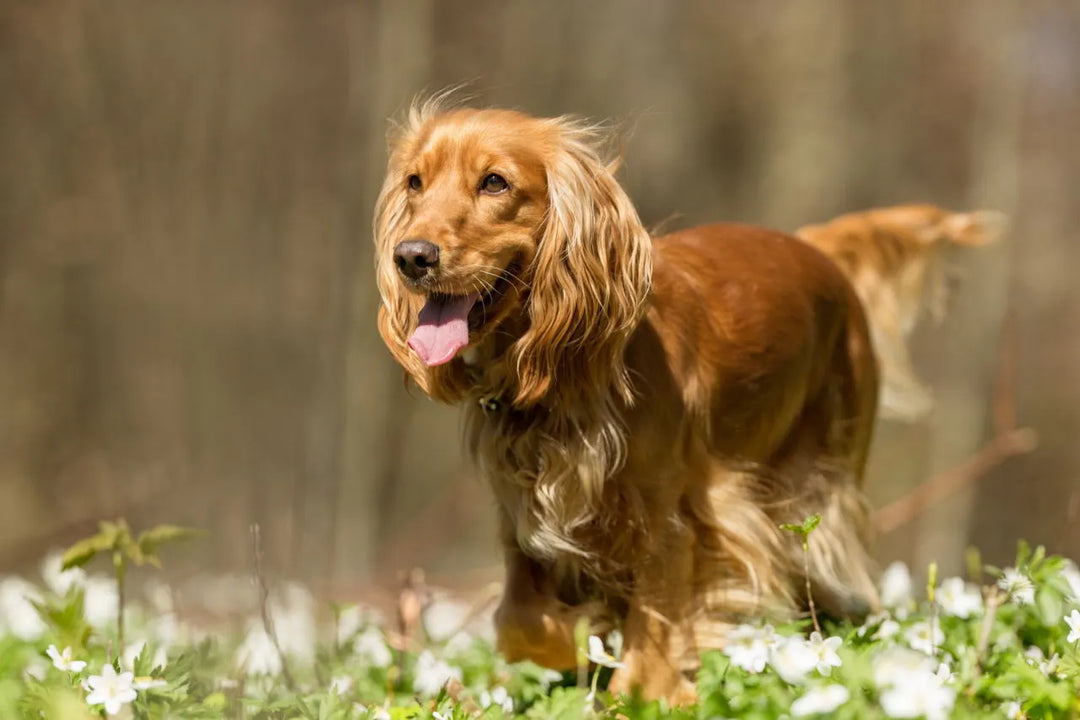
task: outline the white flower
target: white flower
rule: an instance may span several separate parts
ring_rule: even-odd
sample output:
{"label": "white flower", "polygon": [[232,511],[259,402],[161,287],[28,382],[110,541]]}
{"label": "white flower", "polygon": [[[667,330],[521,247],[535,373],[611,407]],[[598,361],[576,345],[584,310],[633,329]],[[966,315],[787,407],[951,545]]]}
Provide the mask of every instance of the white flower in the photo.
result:
{"label": "white flower", "polygon": [[771,648],[769,655],[769,663],[781,678],[790,684],[798,684],[804,681],[806,677],[819,664],[819,655],[806,641],[798,637],[787,637],[782,639]]}
{"label": "white flower", "polygon": [[353,650],[359,660],[373,666],[383,668],[388,667],[393,661],[393,656],[391,651],[384,639],[383,634],[376,628],[370,627],[354,639]]}
{"label": "white flower", "polygon": [[1074,601],[1080,602],[1080,571],[1074,563],[1067,560],[1060,572],[1061,576],[1065,581],[1068,587],[1070,595]]}
{"label": "white flower", "polygon": [[1018,652],[1022,650],[1023,646],[1017,633],[1010,628],[1001,627],[991,641],[991,647],[994,653]]}
{"label": "white flower", "polygon": [[955,701],[955,690],[946,686],[940,673],[936,672],[933,659],[921,653],[898,647],[892,647],[881,652],[874,658],[874,680],[880,691],[880,704],[890,718],[914,718],[924,716],[929,720],[942,720],[947,717]]}
{"label": "white flower", "polygon": [[23,674],[24,680],[32,679],[41,682],[45,680],[48,666],[40,657],[32,657],[23,670]]}
{"label": "white flower", "polygon": [[352,604],[341,608],[337,618],[337,644],[343,647],[364,628],[382,624],[382,614],[378,611],[367,606],[356,604]]}
{"label": "white flower", "polygon": [[507,713],[512,713],[514,709],[514,701],[505,688],[501,686],[496,686],[490,693],[486,690],[481,693],[479,700],[481,707],[485,709],[493,705],[499,706]]}
{"label": "white flower", "polygon": [[1037,667],[1043,674],[1049,677],[1056,676],[1061,676],[1058,672],[1058,667],[1061,659],[1059,654],[1055,653],[1050,659],[1047,659],[1040,648],[1036,646],[1030,646],[1024,650],[1024,654],[1027,664],[1033,667]]}
{"label": "white flower", "polygon": [[357,634],[363,626],[363,616],[360,607],[354,604],[342,608],[337,616],[336,623],[336,639],[338,645],[343,646]]}
{"label": "white flower", "polygon": [[142,653],[146,645],[145,641],[137,641],[130,644],[125,648],[120,660],[120,664],[121,668],[126,668],[134,670],[134,666],[136,661]]}
{"label": "white flower", "polygon": [[168,660],[166,648],[162,647],[158,647],[151,662],[151,668],[164,668],[167,664]]}
{"label": "white flower", "polygon": [[424,650],[417,659],[414,674],[413,689],[425,697],[433,697],[451,680],[461,681],[463,677],[461,669],[453,667],[438,659],[430,651]]}
{"label": "white flower", "polygon": [[181,623],[175,614],[170,612],[157,615],[149,620],[149,630],[156,643],[164,647],[172,646],[178,642],[182,636],[186,637],[189,633],[187,628]]}
{"label": "white flower", "polygon": [[769,657],[769,651],[776,641],[775,633],[770,625],[766,625],[760,628],[749,625],[739,625],[728,632],[723,654],[730,658],[733,664],[751,673],[759,673],[764,670]]}
{"label": "white flower", "polygon": [[936,600],[944,613],[948,615],[966,619],[981,612],[983,606],[981,593],[975,586],[965,583],[963,579],[958,577],[953,577],[944,581],[935,593]]}
{"label": "white flower", "polygon": [[58,670],[77,673],[82,671],[86,666],[86,661],[72,660],[72,651],[71,647],[66,647],[60,652],[55,645],[51,644],[47,648],[46,653],[53,662],[53,664]]}
{"label": "white flower", "polygon": [[588,639],[588,649],[587,656],[590,661],[598,665],[611,668],[621,668],[626,666],[606,651],[603,641],[599,636],[594,635],[590,635]]}
{"label": "white flower", "polygon": [[27,642],[37,640],[47,629],[33,602],[41,602],[40,594],[34,585],[18,577],[11,577],[0,580],[0,635],[4,630]]}
{"label": "white flower", "polygon": [[816,669],[823,675],[830,675],[832,667],[840,667],[842,662],[836,651],[842,644],[842,638],[833,636],[823,640],[821,633],[816,631],[811,633],[807,646],[814,652],[817,658]]}
{"label": "white flower", "polygon": [[54,551],[45,557],[40,566],[40,573],[45,584],[55,595],[64,596],[74,587],[81,587],[86,580],[86,573],[82,568],[76,567],[66,570],[62,570],[62,552]]}
{"label": "white flower", "polygon": [[[281,593],[268,601],[267,611],[271,616],[276,639],[281,652],[307,662],[314,658],[316,634],[315,602],[310,593],[301,585],[290,582]],[[237,661],[250,675],[276,675],[282,671],[280,653],[260,620],[251,620],[249,632],[237,652]]]}
{"label": "white flower", "polygon": [[956,691],[952,688],[942,685],[933,674],[913,676],[911,683],[905,685],[892,687],[881,693],[880,700],[882,708],[890,718],[913,718],[924,717],[928,720],[944,720],[948,717],[955,702]]}
{"label": "white flower", "polygon": [[175,605],[173,591],[169,585],[157,579],[150,579],[144,586],[143,590],[149,604],[156,614],[172,614],[175,610]]}
{"label": "white flower", "polygon": [[316,603],[310,592],[300,584],[290,582],[284,589],[280,597],[274,598],[269,603],[275,634],[284,653],[294,655],[303,660],[310,660],[314,658],[317,631],[316,614]]}
{"label": "white flower", "polygon": [[115,625],[117,618],[119,599],[115,580],[99,576],[89,576],[83,581],[84,593],[84,616],[88,623],[95,628],[101,628]]}
{"label": "white flower", "polygon": [[1002,705],[1001,709],[1004,715],[1010,720],[1018,720],[1022,714],[1022,708],[1020,703],[1016,701],[1011,701]]}
{"label": "white flower", "polygon": [[436,641],[444,641],[467,624],[472,609],[470,605],[452,598],[447,594],[439,592],[432,601],[425,609],[422,616],[422,623],[429,636]]}
{"label": "white flower", "polygon": [[329,687],[329,692],[334,694],[345,695],[349,693],[353,686],[353,679],[347,676],[336,676],[332,678]]}
{"label": "white flower", "polygon": [[955,675],[952,671],[948,663],[943,661],[939,665],[935,673],[935,677],[943,684],[949,684],[955,681]]}
{"label": "white flower", "polygon": [[850,692],[846,687],[836,684],[811,689],[792,703],[791,708],[792,715],[796,717],[803,717],[809,715],[832,713],[850,699]]}
{"label": "white flower", "polygon": [[443,654],[448,657],[454,658],[458,657],[472,649],[475,643],[474,638],[468,633],[463,631],[455,634],[447,641],[443,649]]}
{"label": "white flower", "polygon": [[1059,671],[1059,666],[1061,658],[1059,654],[1055,653],[1052,657],[1045,661],[1038,663],[1038,667],[1041,672],[1048,677],[1064,677]]}
{"label": "white flower", "polygon": [[873,636],[873,639],[885,640],[895,636],[900,632],[901,626],[897,621],[890,619],[885,619]]}
{"label": "white flower", "polygon": [[432,711],[432,716],[437,720],[451,720],[452,714],[450,713],[441,713],[437,711]]}
{"label": "white flower", "polygon": [[241,667],[250,675],[276,675],[281,672],[281,658],[273,642],[262,627],[253,627],[237,651],[237,664]]}
{"label": "white flower", "polygon": [[548,691],[552,683],[559,682],[563,679],[563,675],[560,672],[548,669],[544,669],[538,679],[541,686],[544,692]]}
{"label": "white flower", "polygon": [[106,713],[112,715],[119,713],[123,705],[131,703],[138,695],[132,684],[134,675],[130,672],[117,673],[111,664],[105,664],[101,675],[93,675],[87,678],[86,685],[89,690],[86,700],[88,704],[93,705],[104,704]]}
{"label": "white flower", "polygon": [[605,640],[608,647],[610,647],[612,655],[618,658],[623,656],[622,654],[624,639],[621,631],[617,628],[611,630],[607,635]]}
{"label": "white flower", "polygon": [[998,581],[998,586],[1007,594],[1009,599],[1019,605],[1029,605],[1034,603],[1034,585],[1031,579],[1015,568],[1005,568],[1002,576]]}
{"label": "white flower", "polygon": [[935,667],[933,659],[922,653],[900,647],[890,647],[875,654],[873,662],[875,686],[882,688],[905,683],[908,676],[922,674],[933,674]]}
{"label": "white flower", "polygon": [[1072,643],[1080,641],[1080,612],[1074,609],[1070,614],[1063,619],[1069,628],[1070,632],[1067,638],[1067,643]]}
{"label": "white flower", "polygon": [[891,608],[907,608],[913,598],[912,580],[910,572],[906,564],[901,561],[896,561],[889,565],[882,575],[880,581],[880,587],[881,601],[884,607]]}
{"label": "white flower", "polygon": [[938,623],[927,621],[921,621],[910,626],[903,632],[903,638],[911,648],[932,656],[944,641],[945,637]]}

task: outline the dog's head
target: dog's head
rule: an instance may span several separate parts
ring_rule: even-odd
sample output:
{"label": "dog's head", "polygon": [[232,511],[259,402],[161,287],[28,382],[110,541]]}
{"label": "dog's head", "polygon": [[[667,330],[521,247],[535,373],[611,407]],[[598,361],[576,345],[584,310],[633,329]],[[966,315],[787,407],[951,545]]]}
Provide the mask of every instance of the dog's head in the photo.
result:
{"label": "dog's head", "polygon": [[565,119],[541,119],[510,111],[459,109],[439,113],[432,105],[415,106],[393,141],[386,178],[377,203],[375,223],[376,275],[382,300],[379,329],[392,354],[430,396],[448,402],[459,399],[468,386],[463,351],[488,343],[497,345],[497,361],[504,364],[511,400],[522,408],[551,397],[558,383],[603,382],[630,397],[621,356],[628,336],[640,320],[651,277],[651,243],[631,203],[595,149],[596,133],[588,127]]}

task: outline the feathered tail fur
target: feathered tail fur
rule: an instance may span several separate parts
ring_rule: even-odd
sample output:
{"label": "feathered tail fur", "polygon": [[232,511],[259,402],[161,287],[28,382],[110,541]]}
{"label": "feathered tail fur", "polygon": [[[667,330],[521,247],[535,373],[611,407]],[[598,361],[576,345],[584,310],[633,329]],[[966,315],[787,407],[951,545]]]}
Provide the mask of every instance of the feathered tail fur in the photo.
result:
{"label": "feathered tail fur", "polygon": [[996,211],[951,212],[936,206],[923,204],[880,208],[843,215],[826,223],[801,227],[795,234],[831,258],[847,275],[864,305],[882,372],[881,417],[913,422],[925,417],[933,407],[933,394],[915,373],[907,343],[920,318],[927,314],[936,322],[943,320],[947,305],[948,287],[943,256],[949,246],[976,248],[996,242],[1003,233],[1006,223],[1005,215]]}

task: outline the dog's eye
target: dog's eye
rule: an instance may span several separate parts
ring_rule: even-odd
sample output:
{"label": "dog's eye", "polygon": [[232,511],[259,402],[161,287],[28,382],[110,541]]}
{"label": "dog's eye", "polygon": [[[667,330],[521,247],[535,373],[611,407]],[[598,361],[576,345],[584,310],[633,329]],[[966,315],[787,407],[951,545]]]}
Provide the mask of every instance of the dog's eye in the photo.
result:
{"label": "dog's eye", "polygon": [[423,186],[421,179],[418,174],[413,174],[408,177],[408,185],[410,189],[417,192],[421,190]]}
{"label": "dog's eye", "polygon": [[498,194],[506,191],[509,187],[508,182],[500,175],[494,173],[490,173],[483,178],[480,188],[482,192],[490,194]]}

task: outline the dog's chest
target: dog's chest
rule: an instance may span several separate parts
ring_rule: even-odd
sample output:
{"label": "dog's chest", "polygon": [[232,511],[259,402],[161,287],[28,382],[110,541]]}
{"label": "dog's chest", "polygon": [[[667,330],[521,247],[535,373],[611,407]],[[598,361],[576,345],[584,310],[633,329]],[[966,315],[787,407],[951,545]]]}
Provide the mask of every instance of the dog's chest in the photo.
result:
{"label": "dog's chest", "polygon": [[558,426],[543,410],[519,412],[489,397],[477,397],[470,420],[471,448],[476,463],[488,482],[506,521],[511,524],[518,543],[525,553],[538,560],[554,561],[597,554],[603,543],[594,521],[597,503],[590,501],[585,488],[589,483],[602,488],[609,472],[604,460],[571,438],[564,437]]}
{"label": "dog's chest", "polygon": [[618,443],[623,439],[599,424],[577,426],[543,411],[523,413],[476,399],[470,419],[471,448],[477,465],[491,486],[504,520],[523,552],[548,567],[557,576],[602,589],[624,579],[628,567],[647,541],[643,502],[632,483],[623,482]]}

